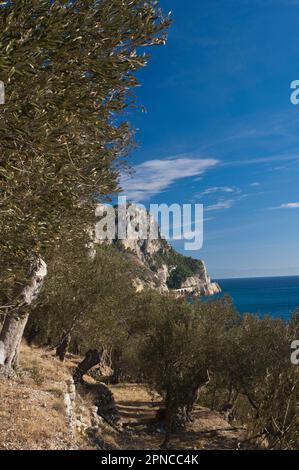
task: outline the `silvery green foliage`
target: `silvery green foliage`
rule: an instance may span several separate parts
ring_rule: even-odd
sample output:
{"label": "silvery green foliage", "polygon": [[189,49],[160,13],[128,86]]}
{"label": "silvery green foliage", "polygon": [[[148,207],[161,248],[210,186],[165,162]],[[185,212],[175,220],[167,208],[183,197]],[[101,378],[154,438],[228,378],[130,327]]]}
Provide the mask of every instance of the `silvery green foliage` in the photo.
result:
{"label": "silvery green foliage", "polygon": [[128,123],[120,118],[123,111],[135,101],[131,91],[137,83],[134,73],[149,60],[139,47],[164,43],[168,18],[164,18],[156,3],[137,0],[88,0],[72,2],[61,0],[19,0],[0,8],[0,79],[5,85],[6,102],[0,108],[0,203],[1,211],[0,232],[2,301],[6,302],[10,286],[25,276],[31,256],[35,254],[49,255],[50,250],[64,237],[71,241],[93,217],[92,205],[95,194],[105,195],[118,189],[119,169],[133,143],[133,133]]}

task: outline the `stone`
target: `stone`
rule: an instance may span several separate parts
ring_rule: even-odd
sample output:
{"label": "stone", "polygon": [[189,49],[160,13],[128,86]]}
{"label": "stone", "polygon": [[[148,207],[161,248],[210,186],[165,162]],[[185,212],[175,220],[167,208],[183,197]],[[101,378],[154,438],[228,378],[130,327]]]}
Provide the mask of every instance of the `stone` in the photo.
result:
{"label": "stone", "polygon": [[[136,292],[141,292],[146,288],[157,290],[160,292],[166,292],[169,290],[167,284],[170,277],[171,273],[176,267],[169,264],[168,257],[171,247],[167,241],[162,236],[158,225],[154,218],[150,215],[141,207],[130,204],[126,207],[135,219],[147,217],[149,224],[148,233],[157,235],[156,238],[148,236],[145,240],[134,236],[134,222],[130,232],[130,226],[129,224],[127,238],[104,241],[100,237],[96,227],[94,231],[94,244],[115,243],[121,244],[125,255],[134,265],[136,272],[140,272],[133,282]],[[174,290],[177,295],[190,295],[201,296],[212,295],[221,292],[219,285],[211,281],[204,262],[198,259],[198,266],[194,270],[194,275],[186,279],[179,288]],[[96,216],[99,217],[105,212],[105,205],[99,204],[96,210]],[[118,209],[116,209],[116,216],[115,220],[116,234],[118,233]]]}
{"label": "stone", "polygon": [[115,402],[113,394],[110,390],[107,385],[103,383],[96,384],[96,397],[94,403],[97,407],[97,414],[102,417],[108,422],[115,425],[118,425],[120,421],[120,415]]}

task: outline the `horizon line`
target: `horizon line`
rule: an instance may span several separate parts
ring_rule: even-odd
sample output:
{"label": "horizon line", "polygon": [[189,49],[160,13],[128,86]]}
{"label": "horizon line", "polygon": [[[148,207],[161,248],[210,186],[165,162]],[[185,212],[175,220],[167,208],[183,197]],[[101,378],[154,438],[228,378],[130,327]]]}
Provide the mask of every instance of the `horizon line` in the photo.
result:
{"label": "horizon line", "polygon": [[254,276],[230,277],[213,277],[212,280],[216,282],[219,281],[227,280],[242,279],[270,279],[281,278],[294,277],[298,277],[299,279],[299,272],[298,274],[280,275],[274,275],[258,276]]}

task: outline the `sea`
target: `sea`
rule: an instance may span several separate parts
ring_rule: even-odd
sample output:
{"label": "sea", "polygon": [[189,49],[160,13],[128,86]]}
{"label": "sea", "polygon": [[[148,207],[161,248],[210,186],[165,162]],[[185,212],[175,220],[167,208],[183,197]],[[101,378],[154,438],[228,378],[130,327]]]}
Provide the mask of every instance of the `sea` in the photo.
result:
{"label": "sea", "polygon": [[221,296],[226,293],[230,295],[233,300],[236,307],[240,313],[252,313],[257,314],[262,317],[268,315],[288,320],[292,314],[299,306],[299,276],[290,276],[288,277],[275,277],[228,279],[217,280],[222,290]]}

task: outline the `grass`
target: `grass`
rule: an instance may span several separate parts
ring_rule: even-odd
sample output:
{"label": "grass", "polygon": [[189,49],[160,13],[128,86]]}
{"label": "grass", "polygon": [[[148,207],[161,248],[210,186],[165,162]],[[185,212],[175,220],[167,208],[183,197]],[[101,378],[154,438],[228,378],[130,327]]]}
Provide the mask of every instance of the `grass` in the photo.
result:
{"label": "grass", "polygon": [[0,449],[34,449],[68,449],[73,446],[71,440],[65,417],[65,410],[63,402],[65,382],[69,376],[68,370],[61,366],[55,358],[41,350],[31,349],[23,343],[20,358],[20,367],[21,371],[14,380],[8,380],[0,383]]}

